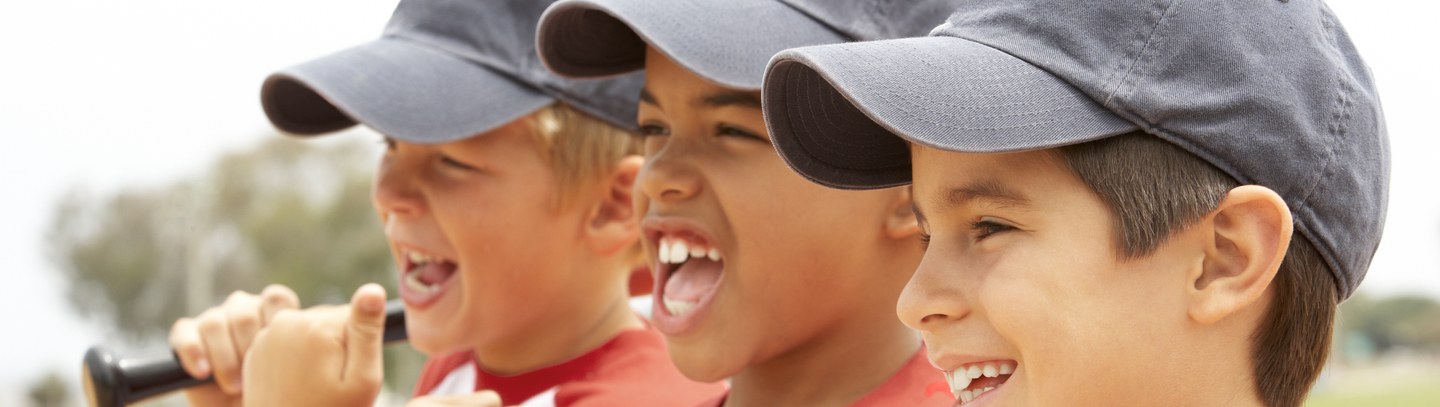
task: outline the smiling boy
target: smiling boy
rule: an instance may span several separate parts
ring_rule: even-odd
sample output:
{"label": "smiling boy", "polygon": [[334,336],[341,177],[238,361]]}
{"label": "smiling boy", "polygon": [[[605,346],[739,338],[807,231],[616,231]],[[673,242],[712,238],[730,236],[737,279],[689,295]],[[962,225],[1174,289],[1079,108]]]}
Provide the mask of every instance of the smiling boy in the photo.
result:
{"label": "smiling boy", "polygon": [[962,404],[1006,406],[1173,405],[1299,407],[1322,369],[1329,350],[1336,305],[1355,291],[1380,240],[1388,192],[1389,148],[1378,97],[1368,70],[1332,13],[1319,1],[1180,2],[1131,0],[1099,2],[1023,1],[968,1],[927,38],[787,49],[773,59],[766,74],[765,109],[776,145],[792,168],[817,183],[844,189],[884,188],[911,183],[929,249],[897,305],[903,322],[923,332],[931,362],[945,372]]}
{"label": "smiling boy", "polygon": [[547,66],[561,75],[585,78],[612,76],[643,69],[646,79],[638,116],[647,160],[637,179],[637,212],[642,214],[642,237],[656,274],[654,322],[667,337],[672,358],[685,375],[700,382],[731,378],[731,392],[701,405],[751,406],[764,405],[828,406],[951,405],[940,374],[926,363],[916,333],[899,322],[890,310],[922,254],[915,237],[917,229],[906,187],[862,192],[829,190],[809,183],[787,170],[769,142],[760,108],[759,87],[765,61],[785,47],[924,34],[952,6],[941,3],[908,2],[704,1],[606,1],[559,1],[546,12],[539,31],[540,52]]}
{"label": "smiling boy", "polygon": [[[534,51],[534,27],[547,2],[402,0],[381,39],[275,73],[265,82],[261,98],[268,116],[282,131],[315,136],[362,123],[385,135],[386,151],[375,174],[373,201],[398,270],[410,345],[431,356],[418,380],[412,405],[466,403],[541,406],[664,406],[694,404],[723,391],[723,384],[691,382],[670,364],[663,337],[628,307],[630,275],[641,257],[632,193],[641,163],[639,138],[631,131],[641,78],[633,75],[605,81],[569,81],[545,72]],[[277,285],[258,297],[238,293],[220,307],[175,325],[171,341],[192,376],[216,375],[217,384],[186,392],[195,405],[371,405],[380,386],[379,327],[384,291],[369,284],[357,291],[350,307],[319,307],[296,313],[293,293]]]}

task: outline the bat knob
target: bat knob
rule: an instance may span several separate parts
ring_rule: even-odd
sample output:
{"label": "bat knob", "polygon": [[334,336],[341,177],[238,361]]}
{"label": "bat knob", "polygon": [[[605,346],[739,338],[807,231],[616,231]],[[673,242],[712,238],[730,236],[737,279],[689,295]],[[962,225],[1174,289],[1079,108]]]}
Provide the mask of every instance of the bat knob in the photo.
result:
{"label": "bat knob", "polygon": [[86,352],[82,366],[83,374],[82,380],[86,399],[91,407],[116,407],[123,406],[124,402],[120,397],[118,390],[124,386],[116,382],[121,379],[116,373],[115,368],[117,361],[114,355],[106,348],[99,346],[93,346]]}

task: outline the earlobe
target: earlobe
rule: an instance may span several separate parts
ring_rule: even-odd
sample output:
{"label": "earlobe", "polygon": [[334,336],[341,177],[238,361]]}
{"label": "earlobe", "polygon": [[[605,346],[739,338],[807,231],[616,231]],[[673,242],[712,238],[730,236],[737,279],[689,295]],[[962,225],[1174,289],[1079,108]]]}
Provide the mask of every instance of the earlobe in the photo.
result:
{"label": "earlobe", "polygon": [[886,219],[884,224],[885,234],[894,239],[908,238],[917,234],[920,231],[913,206],[911,186],[896,188],[898,192],[888,208]]}
{"label": "earlobe", "polygon": [[639,236],[636,212],[634,207],[635,185],[638,173],[643,164],[643,158],[637,154],[621,159],[610,174],[599,182],[600,195],[589,212],[586,223],[586,231],[595,253],[603,257],[615,254],[628,248]]}
{"label": "earlobe", "polygon": [[1190,316],[1201,324],[1213,324],[1255,303],[1266,291],[1283,261],[1293,230],[1292,216],[1283,199],[1271,189],[1257,185],[1246,185],[1232,189],[1212,214],[1194,228],[1207,233],[1203,265],[1198,273],[1190,275],[1191,286],[1186,289],[1191,293]]}

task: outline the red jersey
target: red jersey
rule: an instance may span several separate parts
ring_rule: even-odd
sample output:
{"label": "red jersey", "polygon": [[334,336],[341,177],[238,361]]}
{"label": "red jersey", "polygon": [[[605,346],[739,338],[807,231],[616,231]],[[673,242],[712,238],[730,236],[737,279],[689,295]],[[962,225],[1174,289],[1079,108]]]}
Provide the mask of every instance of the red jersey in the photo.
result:
{"label": "red jersey", "polygon": [[541,407],[577,407],[644,406],[669,407],[693,405],[723,392],[725,388],[724,382],[707,384],[692,381],[681,374],[670,360],[663,335],[651,328],[624,331],[597,348],[563,363],[512,376],[500,376],[478,368],[472,351],[459,351],[430,358],[422,368],[413,396],[467,394],[482,390],[492,390],[498,393],[504,406]]}
{"label": "red jersey", "polygon": [[[942,373],[927,361],[924,346],[896,373],[874,390],[848,406],[855,407],[927,406],[940,407],[950,407],[954,405],[955,399]],[[698,405],[697,407],[721,407],[728,395],[722,394]]]}

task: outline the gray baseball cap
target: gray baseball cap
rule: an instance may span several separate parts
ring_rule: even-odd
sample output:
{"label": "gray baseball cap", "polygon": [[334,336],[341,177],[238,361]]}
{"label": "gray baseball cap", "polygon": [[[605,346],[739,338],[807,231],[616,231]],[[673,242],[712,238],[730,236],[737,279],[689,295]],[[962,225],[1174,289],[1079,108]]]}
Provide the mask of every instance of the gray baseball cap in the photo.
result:
{"label": "gray baseball cap", "polygon": [[815,182],[835,188],[866,189],[909,184],[911,176],[908,142],[948,151],[971,153],[1000,153],[1051,148],[1142,130],[1188,150],[1244,183],[1263,185],[1278,192],[1292,209],[1297,230],[1314,243],[1334,273],[1342,300],[1352,294],[1364,276],[1381,237],[1387,207],[1390,160],[1388,135],[1373,78],[1334,14],[1317,0],[1220,1],[1116,0],[1097,2],[1023,0],[974,0],[964,4],[926,38],[819,46],[787,50],[773,57],[768,67],[763,94],[767,125],[775,145],[792,169]]}
{"label": "gray baseball cap", "polygon": [[537,40],[541,58],[549,68],[560,75],[575,78],[604,78],[643,70],[647,43],[694,74],[714,83],[738,89],[760,90],[766,62],[777,52],[792,47],[924,35],[947,15],[961,0],[560,0],[550,7],[541,19]]}
{"label": "gray baseball cap", "polygon": [[268,117],[278,129],[298,135],[319,135],[363,123],[388,136],[412,143],[430,144],[450,142],[480,134],[520,118],[557,100],[625,128],[634,128],[642,75],[625,75],[602,81],[578,81],[561,78],[545,70],[534,50],[536,22],[550,1],[524,0],[487,1],[481,0],[403,0],[399,4],[380,39],[280,71],[268,77],[261,89],[262,104]]}

